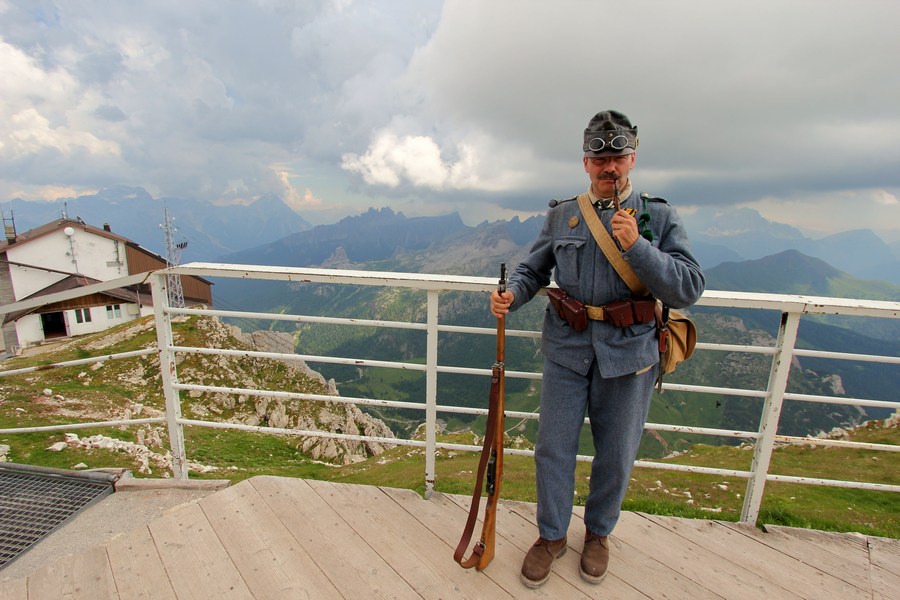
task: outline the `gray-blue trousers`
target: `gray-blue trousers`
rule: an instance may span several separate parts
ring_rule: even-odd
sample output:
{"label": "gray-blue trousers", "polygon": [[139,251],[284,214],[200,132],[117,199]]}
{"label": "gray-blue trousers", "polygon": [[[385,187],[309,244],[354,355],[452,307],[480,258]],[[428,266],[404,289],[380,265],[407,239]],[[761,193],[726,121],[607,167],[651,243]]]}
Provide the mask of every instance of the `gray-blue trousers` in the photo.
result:
{"label": "gray-blue trousers", "polygon": [[586,413],[590,420],[594,446],[589,495],[585,507],[585,526],[597,535],[607,535],[611,533],[618,519],[647,417],[658,366],[642,374],[605,379],[601,376],[595,360],[587,376],[583,376],[546,358],[544,365],[539,428],[535,451],[537,496],[537,519],[540,536],[549,540],[558,540],[566,535],[572,511],[574,492],[574,476],[580,431]]}

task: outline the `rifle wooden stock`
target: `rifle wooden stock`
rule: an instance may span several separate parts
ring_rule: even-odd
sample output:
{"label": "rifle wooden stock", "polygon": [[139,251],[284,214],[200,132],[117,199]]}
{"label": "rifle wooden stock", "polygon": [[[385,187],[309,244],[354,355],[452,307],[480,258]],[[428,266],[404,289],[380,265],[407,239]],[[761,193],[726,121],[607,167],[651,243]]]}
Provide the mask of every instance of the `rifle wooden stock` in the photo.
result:
{"label": "rifle wooden stock", "polygon": [[[475,567],[478,571],[486,568],[494,556],[496,529],[496,513],[500,492],[503,470],[504,407],[505,395],[505,317],[499,317],[497,323],[497,358],[492,370],[488,417],[480,461],[470,508],[465,528],[454,554],[454,560],[464,568]],[[475,545],[469,557],[464,559],[464,554],[469,545],[480,505],[483,483],[487,497],[481,538]],[[505,264],[501,265],[500,292],[505,291]]]}

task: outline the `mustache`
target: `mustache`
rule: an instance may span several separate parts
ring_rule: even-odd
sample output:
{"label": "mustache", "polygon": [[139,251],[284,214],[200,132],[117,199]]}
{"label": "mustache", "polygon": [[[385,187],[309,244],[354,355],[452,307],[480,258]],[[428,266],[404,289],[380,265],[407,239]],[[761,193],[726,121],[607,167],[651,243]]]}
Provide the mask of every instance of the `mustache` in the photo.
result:
{"label": "mustache", "polygon": [[606,171],[606,172],[601,173],[599,178],[602,179],[617,179],[619,178],[618,174],[614,172],[610,172]]}

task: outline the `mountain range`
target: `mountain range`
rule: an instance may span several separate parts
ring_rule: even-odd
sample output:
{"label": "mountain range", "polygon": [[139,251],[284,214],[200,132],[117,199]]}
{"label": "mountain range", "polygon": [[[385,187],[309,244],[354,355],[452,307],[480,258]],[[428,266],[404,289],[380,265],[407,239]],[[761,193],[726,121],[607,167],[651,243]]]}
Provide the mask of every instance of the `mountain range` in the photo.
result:
{"label": "mountain range", "polygon": [[[421,249],[450,237],[476,231],[482,236],[482,246],[487,248],[508,238],[518,246],[530,242],[544,219],[536,216],[521,223],[516,217],[510,221],[485,222],[473,227],[465,225],[456,213],[438,217],[408,218],[387,208],[369,210],[361,214],[315,228],[277,196],[268,194],[247,205],[217,205],[204,201],[181,198],[155,198],[141,187],[113,186],[93,194],[47,202],[27,202],[16,198],[0,204],[5,219],[13,215],[19,232],[42,225],[65,215],[98,226],[109,222],[112,230],[159,254],[165,254],[165,239],[161,228],[166,210],[175,220],[176,242],[187,241],[180,262],[240,259],[255,262],[263,256],[277,265],[293,259],[296,265],[320,264],[340,246],[352,262],[366,262],[376,256],[384,257],[392,248]],[[683,212],[696,256],[706,270],[725,262],[753,261],[791,249],[824,261],[835,268],[864,280],[880,280],[900,284],[900,243],[889,244],[870,229],[851,230],[819,238],[810,238],[797,228],[764,219],[755,209],[724,207]],[[503,239],[493,241],[483,236],[497,234]],[[314,229],[308,236],[296,235]],[[323,258],[326,247],[332,251]]]}
{"label": "mountain range", "polygon": [[113,231],[160,255],[166,256],[165,235],[161,228],[165,220],[166,210],[174,222],[176,243],[187,242],[179,262],[214,261],[223,255],[247,248],[255,247],[312,226],[275,195],[265,195],[248,205],[216,205],[203,201],[180,198],[155,198],[141,187],[115,186],[93,194],[47,202],[31,202],[15,199],[2,204],[4,219],[14,218],[17,231],[21,232],[48,223],[65,215],[98,227],[108,223]]}
{"label": "mountain range", "polygon": [[703,268],[711,268],[723,262],[735,262],[758,259],[789,250],[796,250],[808,256],[820,259],[840,270],[863,279],[882,280],[900,284],[900,253],[870,229],[859,229],[837,233],[817,239],[809,238],[795,227],[766,220],[757,211],[747,208],[726,208],[697,211],[683,216],[694,250]]}

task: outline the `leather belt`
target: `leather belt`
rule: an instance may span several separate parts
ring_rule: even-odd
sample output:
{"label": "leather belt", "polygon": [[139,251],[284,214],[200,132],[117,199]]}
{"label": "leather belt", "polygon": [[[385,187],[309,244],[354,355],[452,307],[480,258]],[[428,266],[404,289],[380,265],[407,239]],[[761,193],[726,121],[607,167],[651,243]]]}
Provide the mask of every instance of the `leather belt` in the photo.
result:
{"label": "leather belt", "polygon": [[605,321],[617,327],[626,327],[639,323],[650,323],[656,320],[657,301],[652,296],[642,297],[631,297],[609,303],[603,306],[586,305],[571,297],[562,288],[548,288],[547,293],[550,303],[554,307],[561,318],[577,331],[583,331],[587,326],[587,320]]}

